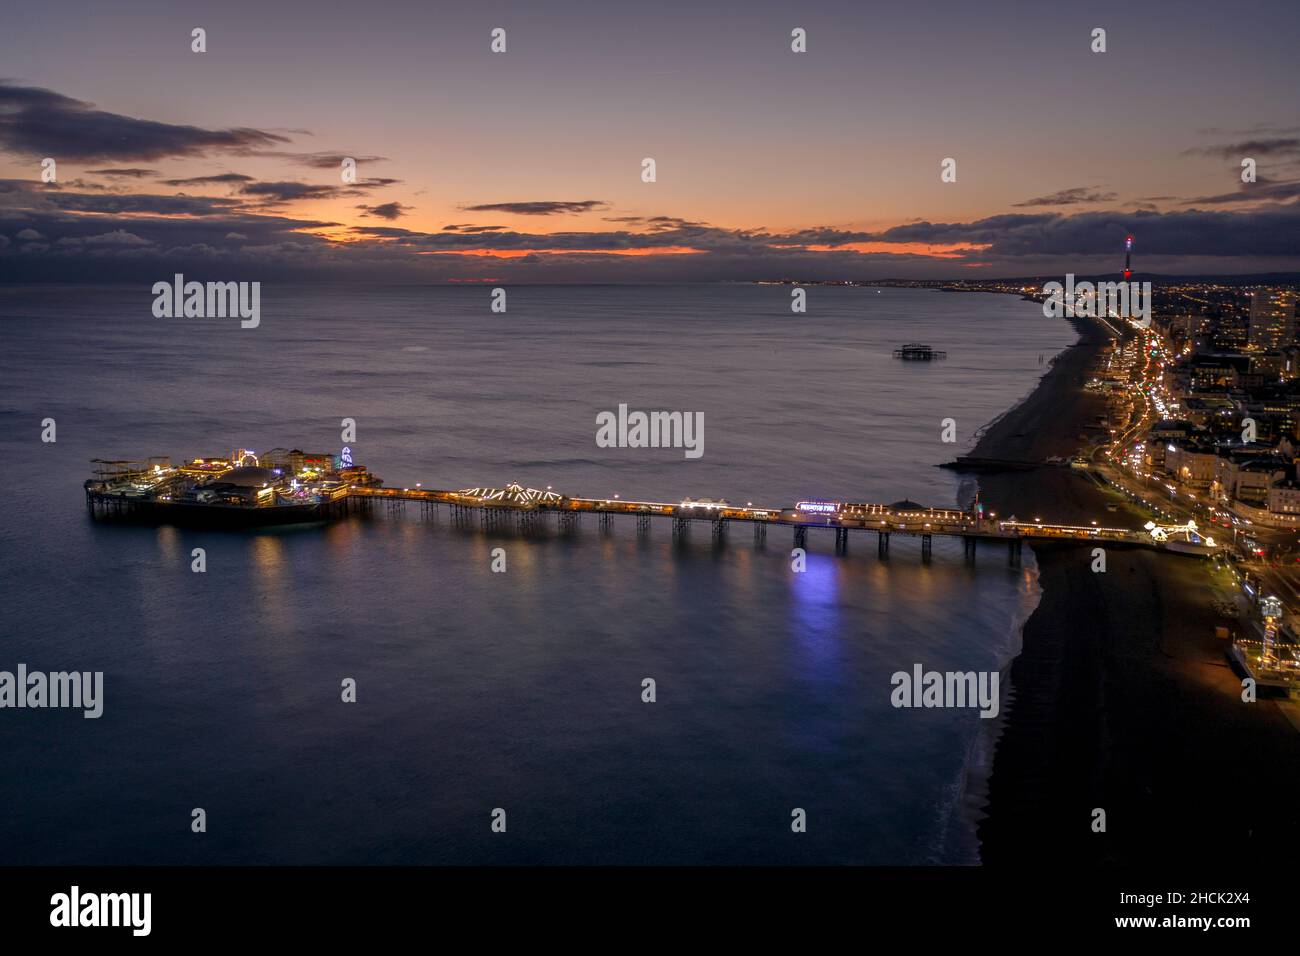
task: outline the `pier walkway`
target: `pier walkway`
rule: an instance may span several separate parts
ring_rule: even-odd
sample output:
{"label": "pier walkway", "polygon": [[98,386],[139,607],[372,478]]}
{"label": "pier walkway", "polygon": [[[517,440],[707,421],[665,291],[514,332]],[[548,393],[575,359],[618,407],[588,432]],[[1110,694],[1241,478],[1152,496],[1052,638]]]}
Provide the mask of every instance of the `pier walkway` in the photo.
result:
{"label": "pier walkway", "polygon": [[639,534],[648,534],[654,523],[670,523],[674,536],[686,536],[694,525],[706,522],[715,541],[724,539],[733,527],[749,525],[757,542],[765,541],[769,527],[790,529],[794,547],[805,547],[810,531],[833,531],[836,552],[847,553],[851,534],[873,533],[879,557],[887,557],[892,537],[919,538],[923,560],[929,561],[934,537],[959,538],[969,561],[980,544],[1005,544],[1011,565],[1019,564],[1025,540],[1149,548],[1207,557],[1223,549],[1199,535],[1194,523],[1161,528],[1150,522],[1144,530],[1053,523],[1038,516],[1026,520],[989,513],[977,502],[969,511],[929,508],[908,500],[887,504],[813,500],[785,508],[733,504],[725,499],[706,498],[659,501],[579,497],[510,483],[501,488],[481,487],[458,490],[386,487],[359,465],[324,470],[325,456],[298,455],[307,463],[297,469],[268,454],[266,465],[231,464],[255,459],[251,452],[238,451],[229,459],[197,459],[175,468],[165,459],[151,459],[142,464],[111,462],[85,483],[87,504],[91,517],[201,524],[233,527],[329,520],[354,512],[371,512],[380,505],[397,512],[412,504],[433,515],[446,505],[457,524],[477,523],[494,530],[540,531],[554,522],[560,532],[574,532],[585,515],[593,515],[602,531],[611,531],[615,517],[633,518]]}
{"label": "pier walkway", "polygon": [[1046,540],[1147,547],[1162,550],[1185,550],[1154,539],[1149,533],[1117,528],[1055,524],[1038,520],[999,519],[979,512],[864,503],[802,502],[789,509],[732,504],[708,499],[666,502],[570,497],[513,484],[500,489],[479,488],[454,491],[413,488],[353,487],[348,494],[349,507],[372,508],[383,503],[397,509],[411,502],[431,511],[446,505],[454,519],[463,522],[477,519],[483,528],[531,530],[539,527],[553,514],[559,530],[573,530],[584,515],[594,515],[602,529],[609,529],[615,516],[634,517],[638,531],[645,534],[656,520],[671,523],[673,535],[687,534],[694,523],[707,523],[715,540],[725,537],[732,526],[751,525],[755,541],[764,541],[770,527],[789,528],[795,548],[805,546],[809,531],[834,531],[836,552],[847,552],[850,533],[874,533],[878,555],[887,557],[892,536],[920,538],[922,559],[929,560],[933,537],[961,538],[967,558],[972,558],[979,543],[1006,545],[1010,564],[1019,564],[1023,541]]}

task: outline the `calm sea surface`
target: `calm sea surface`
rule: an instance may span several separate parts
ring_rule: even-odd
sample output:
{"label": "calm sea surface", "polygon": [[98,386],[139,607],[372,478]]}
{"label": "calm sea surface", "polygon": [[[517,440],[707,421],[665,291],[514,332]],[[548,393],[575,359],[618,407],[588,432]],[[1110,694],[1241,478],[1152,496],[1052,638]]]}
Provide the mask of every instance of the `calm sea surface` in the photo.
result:
{"label": "calm sea surface", "polygon": [[[887,564],[876,560],[874,536],[853,536],[849,557],[835,557],[830,532],[809,532],[807,573],[791,572],[789,533],[772,530],[761,548],[741,525],[717,548],[704,525],[677,545],[666,522],[640,540],[629,518],[604,537],[591,517],[574,539],[489,535],[406,514],[268,531],[220,532],[94,524],[87,517],[81,485],[94,458],[223,455],[236,447],[339,452],[341,418],[357,420],[354,456],[391,484],[456,489],[517,481],[579,495],[669,500],[703,496],[783,506],[805,498],[954,505],[958,480],[934,466],[971,446],[976,431],[1029,392],[1051,356],[1074,340],[1069,328],[1012,296],[812,287],[807,315],[790,314],[788,287],[738,286],[510,288],[508,313],[490,313],[488,288],[263,287],[261,327],[244,331],[235,319],[154,319],[149,288],[0,288],[0,435],[7,489],[0,544],[6,610],[0,623],[0,669],[104,671],[104,716],[88,721],[77,711],[0,709],[0,863],[921,863],[974,861],[976,848],[963,798],[968,770],[987,763],[990,725],[973,711],[892,709],[889,676],[899,669],[998,669],[1019,649],[1018,627],[1037,601],[1032,559],[1018,572],[991,548],[967,568],[959,545],[936,540],[932,565],[921,565],[919,541],[895,537]],[[619,406],[704,413],[704,457],[688,461],[678,449],[597,449],[596,413]],[[929,364],[893,361],[891,349],[914,340],[948,350],[948,360]],[[958,445],[940,442],[941,419],[956,419]],[[340,702],[342,678],[356,678],[358,702]],[[190,833],[194,807],[207,810],[208,833]],[[190,572],[192,548],[206,548],[207,573]],[[657,703],[641,703],[642,678],[656,679]],[[57,443],[40,442],[43,418],[57,420]],[[505,548],[508,572],[491,573],[491,550]],[[807,811],[807,833],[790,832],[794,807]],[[507,833],[491,833],[490,814],[506,809]]]}

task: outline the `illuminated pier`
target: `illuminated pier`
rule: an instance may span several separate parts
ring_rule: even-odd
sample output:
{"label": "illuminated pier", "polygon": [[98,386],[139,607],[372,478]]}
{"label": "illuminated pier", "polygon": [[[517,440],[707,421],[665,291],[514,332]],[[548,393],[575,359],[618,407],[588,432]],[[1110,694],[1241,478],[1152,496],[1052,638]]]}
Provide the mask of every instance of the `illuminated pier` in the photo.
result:
{"label": "illuminated pier", "polygon": [[582,497],[510,483],[500,487],[477,487],[454,491],[422,488],[387,488],[362,466],[353,464],[347,448],[337,457],[278,449],[260,456],[242,448],[225,458],[193,459],[177,467],[164,457],[131,462],[97,460],[96,476],[86,482],[87,505],[92,517],[229,526],[327,521],[355,513],[373,513],[376,508],[402,512],[409,504],[432,516],[446,506],[457,525],[476,523],[485,530],[538,531],[553,524],[560,533],[576,531],[585,515],[593,515],[601,532],[611,532],[616,516],[634,519],[638,534],[648,534],[656,522],[669,524],[675,537],[687,536],[695,524],[707,524],[713,540],[724,541],[733,527],[750,526],[756,543],[765,541],[769,527],[788,527],[795,547],[806,547],[810,531],[833,531],[835,552],[848,553],[851,534],[874,533],[878,557],[887,560],[892,537],[920,538],[922,560],[930,561],[934,537],[961,538],[966,559],[973,560],[980,542],[1005,544],[1010,564],[1019,565],[1024,540],[1140,546],[1208,557],[1222,549],[1210,538],[1199,537],[1194,525],[1141,530],[1060,524],[1036,518],[1027,521],[986,512],[978,502],[969,510],[927,508],[909,500],[888,504],[806,500],[789,507],[769,507],[710,498],[659,501]]}
{"label": "illuminated pier", "polygon": [[909,343],[894,350],[893,357],[907,361],[932,361],[946,359],[947,355],[946,351],[936,350],[929,345],[918,343]]}
{"label": "illuminated pier", "polygon": [[[933,537],[962,538],[966,558],[973,561],[979,542],[1006,544],[1010,563],[1019,564],[1025,539],[1108,543],[1132,546],[1162,547],[1147,533],[1118,528],[1057,524],[1035,520],[999,519],[977,505],[969,511],[927,508],[908,501],[892,505],[827,501],[801,501],[792,508],[735,505],[725,500],[705,499],[674,502],[572,497],[511,484],[502,489],[470,489],[462,491],[373,487],[353,489],[351,499],[362,504],[419,502],[427,506],[448,505],[454,518],[462,521],[477,514],[482,527],[500,529],[514,524],[521,531],[538,525],[539,517],[555,513],[560,530],[573,529],[584,514],[597,514],[601,530],[609,530],[613,516],[635,516],[639,534],[648,531],[654,518],[671,522],[674,537],[688,534],[693,524],[708,524],[713,539],[726,539],[730,526],[751,526],[756,541],[765,541],[768,527],[790,528],[794,547],[806,547],[809,531],[833,531],[836,553],[848,553],[851,533],[873,533],[880,559],[887,559],[892,536],[919,538],[923,561],[931,558]],[[1211,543],[1204,546],[1206,556],[1218,549]]]}

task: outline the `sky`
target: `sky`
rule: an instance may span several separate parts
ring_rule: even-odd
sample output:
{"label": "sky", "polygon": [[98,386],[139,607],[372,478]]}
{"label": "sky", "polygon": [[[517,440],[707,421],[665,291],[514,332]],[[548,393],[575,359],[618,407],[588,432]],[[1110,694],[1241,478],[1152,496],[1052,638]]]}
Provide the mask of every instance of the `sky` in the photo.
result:
{"label": "sky", "polygon": [[[1300,271],[1300,2],[1265,0],[1243,7],[1199,0],[1175,3],[909,2],[474,2],[155,2],[26,4],[0,31],[0,277],[8,281],[102,281],[106,279],[316,277],[445,282],[640,282],[784,279],[968,278],[1113,272],[1121,266],[1124,235],[1134,233],[1135,269],[1163,275]],[[1242,159],[1256,160],[1256,182],[1242,183]],[[806,30],[806,53],[791,50],[794,29]],[[942,160],[955,159],[955,182],[941,181]],[[343,181],[343,158],[356,160],[356,182]],[[505,52],[491,50],[493,29],[505,30]],[[1105,29],[1106,52],[1093,52],[1095,28]],[[193,29],[205,30],[206,51],[193,51]],[[655,160],[655,181],[643,181],[643,159]],[[44,159],[54,160],[54,182],[42,181]]]}

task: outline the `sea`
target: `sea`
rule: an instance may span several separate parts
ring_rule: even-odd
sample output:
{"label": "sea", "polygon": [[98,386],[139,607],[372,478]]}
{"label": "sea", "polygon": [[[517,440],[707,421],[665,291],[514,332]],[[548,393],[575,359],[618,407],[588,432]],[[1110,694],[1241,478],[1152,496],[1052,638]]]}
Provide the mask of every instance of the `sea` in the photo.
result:
{"label": "sea", "polygon": [[[858,533],[838,556],[831,531],[810,530],[800,572],[790,531],[772,528],[762,542],[739,524],[715,542],[706,522],[677,539],[666,519],[641,535],[630,516],[602,530],[592,515],[570,536],[464,527],[415,507],[317,524],[242,531],[135,526],[91,520],[82,491],[95,459],[186,458],[281,447],[341,454],[345,418],[356,422],[350,455],[393,487],[498,488],[511,481],[564,494],[671,502],[690,496],[785,508],[804,500],[965,505],[975,489],[938,465],[970,449],[982,428],[1024,398],[1074,332],[1017,296],[814,285],[797,314],[787,285],[510,286],[504,312],[493,312],[489,287],[263,284],[258,327],[225,318],[155,318],[148,285],[0,287],[0,446],[6,482],[0,543],[5,609],[0,625],[0,670],[103,672],[103,716],[88,720],[79,709],[0,709],[0,864],[767,864],[910,865],[979,863],[974,824],[999,722],[968,708],[894,708],[891,675],[904,670],[997,671],[1009,665],[1039,593],[1031,554],[1017,569],[997,547],[964,564],[960,543],[937,539],[927,565],[918,539],[895,535],[882,561],[873,534]],[[600,448],[597,417],[620,407],[702,414],[702,455],[675,448]],[[943,361],[899,362],[892,350],[915,341],[946,351]]]}

